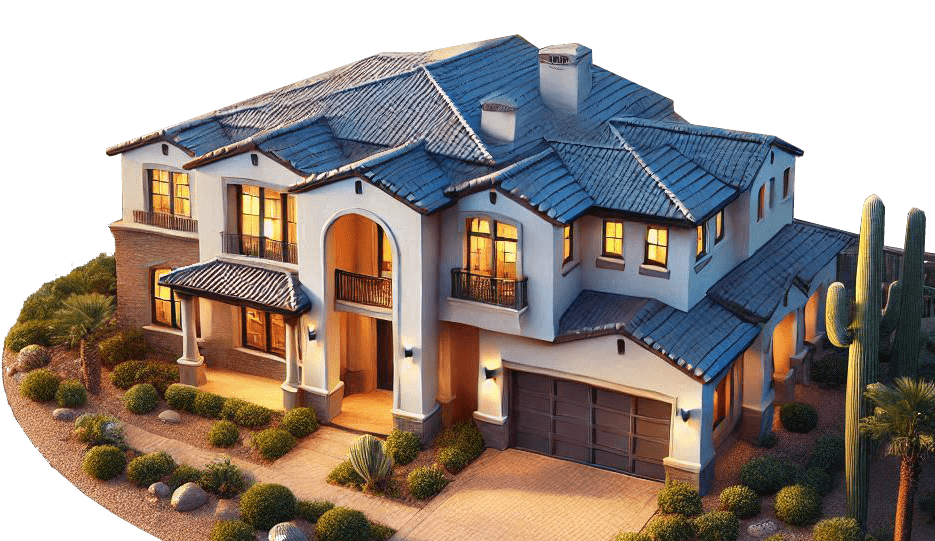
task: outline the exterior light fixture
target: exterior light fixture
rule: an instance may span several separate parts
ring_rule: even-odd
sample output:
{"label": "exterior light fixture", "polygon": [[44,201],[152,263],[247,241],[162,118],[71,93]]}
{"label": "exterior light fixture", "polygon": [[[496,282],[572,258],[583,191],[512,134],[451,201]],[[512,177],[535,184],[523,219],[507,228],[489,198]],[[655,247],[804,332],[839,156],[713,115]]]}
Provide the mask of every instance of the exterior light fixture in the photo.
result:
{"label": "exterior light fixture", "polygon": [[312,342],[313,342],[317,340],[317,332],[314,326],[310,325],[309,325],[307,330],[308,334],[308,340]]}
{"label": "exterior light fixture", "polygon": [[678,413],[681,418],[684,421],[682,422],[686,422],[690,419],[691,415],[691,410],[687,410],[680,408],[679,407],[678,412]]}
{"label": "exterior light fixture", "polygon": [[484,367],[484,371],[485,379],[489,380],[494,378],[498,376],[502,373],[502,368],[497,368],[493,369]]}
{"label": "exterior light fixture", "polygon": [[407,358],[412,358],[413,356],[413,349],[410,347],[408,347],[404,349],[404,356]]}

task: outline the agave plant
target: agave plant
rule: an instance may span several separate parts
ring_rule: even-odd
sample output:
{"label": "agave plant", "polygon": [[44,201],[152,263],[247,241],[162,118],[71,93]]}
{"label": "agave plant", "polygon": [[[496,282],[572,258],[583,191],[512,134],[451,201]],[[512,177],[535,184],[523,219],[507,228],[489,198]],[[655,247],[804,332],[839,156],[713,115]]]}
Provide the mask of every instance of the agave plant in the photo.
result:
{"label": "agave plant", "polygon": [[56,336],[63,342],[73,347],[78,346],[80,350],[81,361],[84,383],[88,391],[96,394],[100,389],[100,363],[95,336],[96,332],[109,323],[114,313],[114,298],[97,293],[73,295],[62,302],[62,307],[54,316],[54,327]]}
{"label": "agave plant", "polygon": [[350,448],[348,458],[355,471],[365,480],[368,488],[372,489],[379,483],[388,478],[392,471],[393,464],[392,460],[385,450],[383,442],[371,435],[365,434],[356,439]]}

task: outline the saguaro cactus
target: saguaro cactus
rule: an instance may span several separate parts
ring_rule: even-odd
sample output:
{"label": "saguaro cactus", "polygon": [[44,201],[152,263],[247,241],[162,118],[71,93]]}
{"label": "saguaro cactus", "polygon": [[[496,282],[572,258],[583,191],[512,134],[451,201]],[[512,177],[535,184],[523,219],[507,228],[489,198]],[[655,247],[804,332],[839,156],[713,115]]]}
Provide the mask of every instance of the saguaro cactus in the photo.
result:
{"label": "saguaro cactus", "polygon": [[913,377],[917,375],[920,350],[920,337],[922,306],[922,292],[924,276],[923,258],[925,235],[925,213],[914,207],[908,214],[902,267],[899,281],[902,285],[902,295],[899,307],[898,325],[893,346],[894,351],[893,376]]}

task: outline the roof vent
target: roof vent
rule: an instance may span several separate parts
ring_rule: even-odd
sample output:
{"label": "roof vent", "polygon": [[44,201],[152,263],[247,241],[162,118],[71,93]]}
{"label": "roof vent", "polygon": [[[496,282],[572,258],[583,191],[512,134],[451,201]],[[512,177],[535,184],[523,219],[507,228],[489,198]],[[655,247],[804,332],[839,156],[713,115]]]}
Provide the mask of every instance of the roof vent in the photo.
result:
{"label": "roof vent", "polygon": [[561,45],[552,45],[539,50],[540,94],[545,104],[556,113],[570,115],[577,114],[581,105],[590,94],[592,78],[591,72],[592,58],[591,50],[583,45],[573,43]]}
{"label": "roof vent", "polygon": [[503,98],[485,100],[481,106],[481,131],[486,135],[498,142],[513,142],[515,137],[517,108],[510,100]]}

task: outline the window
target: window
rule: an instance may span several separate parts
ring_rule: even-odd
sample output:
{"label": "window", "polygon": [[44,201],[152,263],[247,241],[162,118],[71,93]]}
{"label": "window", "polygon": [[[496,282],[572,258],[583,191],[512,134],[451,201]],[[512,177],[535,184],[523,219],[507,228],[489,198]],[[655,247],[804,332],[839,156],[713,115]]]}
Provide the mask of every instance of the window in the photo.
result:
{"label": "window", "polygon": [[668,231],[666,227],[649,225],[647,229],[645,263],[666,267],[667,265],[667,251]]}
{"label": "window", "polygon": [[604,238],[602,255],[608,257],[623,258],[623,223],[618,221],[613,221],[605,220],[603,226],[603,238]]}
{"label": "window", "polygon": [[288,247],[296,243],[297,229],[297,214],[295,196],[256,186],[241,185],[237,187],[239,204],[238,229],[241,254],[295,263],[294,249]]}
{"label": "window", "polygon": [[518,231],[515,226],[481,217],[467,219],[468,241],[468,270],[474,273],[508,279],[516,279],[516,270]]}
{"label": "window", "polygon": [[569,224],[564,227],[563,234],[563,263],[567,263],[574,259],[574,233],[573,224]]}
{"label": "window", "polygon": [[728,415],[731,410],[731,401],[734,393],[733,382],[733,370],[730,370],[724,378],[718,385],[715,390],[714,397],[714,408],[713,427],[717,427]]}
{"label": "window", "polygon": [[150,210],[154,213],[175,215],[185,217],[191,217],[190,200],[190,190],[188,174],[155,169],[148,169],[147,173],[150,187]]}
{"label": "window", "polygon": [[794,179],[791,167],[784,169],[783,178],[783,199],[787,198],[791,195],[793,184]]}
{"label": "window", "polygon": [[769,191],[768,196],[769,204],[769,208],[772,209],[774,208],[775,192],[776,194],[775,185],[775,177],[769,179]]}
{"label": "window", "polygon": [[757,219],[757,221],[761,221],[765,216],[765,211],[766,183],[760,187],[758,194]]}
{"label": "window", "polygon": [[724,210],[722,209],[716,214],[715,219],[715,245],[722,240],[724,236]]}
{"label": "window", "polygon": [[379,276],[385,278],[392,278],[392,250],[390,241],[380,225],[377,226],[378,236],[378,260]]}
{"label": "window", "polygon": [[703,222],[696,227],[696,235],[697,239],[696,246],[696,260],[700,259],[707,254],[707,222]]}
{"label": "window", "polygon": [[174,292],[168,287],[159,284],[159,279],[163,276],[171,272],[171,269],[164,268],[153,270],[153,304],[152,308],[153,318],[153,323],[176,328],[181,328],[181,303],[175,296]]}
{"label": "window", "polygon": [[280,314],[274,314],[253,308],[247,307],[242,307],[242,342],[245,347],[285,356],[285,326],[284,317]]}

